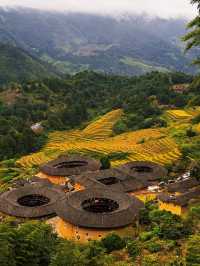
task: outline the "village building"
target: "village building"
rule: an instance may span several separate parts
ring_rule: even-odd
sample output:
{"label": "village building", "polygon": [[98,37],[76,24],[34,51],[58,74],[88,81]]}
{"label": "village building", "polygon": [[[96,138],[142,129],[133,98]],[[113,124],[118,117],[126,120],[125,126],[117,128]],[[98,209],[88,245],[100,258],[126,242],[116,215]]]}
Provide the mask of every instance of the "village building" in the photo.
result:
{"label": "village building", "polygon": [[[56,212],[61,219],[57,229],[65,238],[76,240],[91,240],[96,238],[100,238],[107,233],[113,231],[118,231],[118,229],[126,228],[136,222],[138,218],[140,209],[144,207],[143,203],[135,197],[131,197],[127,194],[117,191],[98,187],[76,192],[71,194],[57,205]],[[72,235],[71,232],[75,232]]]}
{"label": "village building", "polygon": [[176,182],[167,186],[167,190],[165,193],[161,193],[158,197],[159,206],[160,210],[164,210],[169,211],[177,215],[181,215],[185,213],[190,202],[193,200],[200,198],[200,182],[195,178],[189,178],[191,179],[180,181],[181,182]]}
{"label": "village building", "polygon": [[57,187],[51,185],[36,183],[38,184],[29,184],[17,189],[13,189],[4,193],[0,197],[0,211],[11,216],[23,218],[39,218],[55,214],[55,208],[57,201],[59,201],[66,195],[63,191]]}
{"label": "village building", "polygon": [[183,94],[183,93],[188,91],[189,89],[190,84],[176,84],[177,85],[173,85],[171,88],[171,90],[175,91],[177,93]]}
{"label": "village building", "polygon": [[158,193],[160,188],[159,184],[161,180],[167,176],[167,170],[163,167],[157,164],[150,162],[132,162],[116,168],[101,170],[101,165],[99,161],[82,156],[62,156],[57,159],[52,161],[40,167],[40,172],[37,176],[30,179],[17,181],[14,185],[14,189],[4,193],[0,197],[0,211],[12,216],[30,218],[38,218],[47,216],[57,214],[57,218],[48,219],[48,222],[52,224],[55,231],[62,237],[69,239],[84,241],[99,239],[114,230],[124,235],[129,235],[131,229],[133,232],[133,225],[137,222],[140,209],[144,207],[144,202],[156,199]]}
{"label": "village building", "polygon": [[31,130],[36,134],[38,134],[38,135],[43,133],[44,129],[44,128],[41,123],[37,122],[39,123],[36,123],[31,126]]}

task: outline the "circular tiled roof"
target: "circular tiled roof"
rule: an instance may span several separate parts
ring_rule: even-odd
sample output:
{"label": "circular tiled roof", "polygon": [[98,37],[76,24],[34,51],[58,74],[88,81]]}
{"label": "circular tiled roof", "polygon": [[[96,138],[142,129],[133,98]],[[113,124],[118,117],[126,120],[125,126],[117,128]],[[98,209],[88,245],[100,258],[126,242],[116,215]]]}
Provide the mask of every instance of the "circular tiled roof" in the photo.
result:
{"label": "circular tiled roof", "polygon": [[95,171],[100,169],[101,165],[99,161],[82,156],[60,156],[58,159],[51,161],[46,164],[41,166],[40,170],[44,173],[51,176],[68,176],[80,174],[84,172],[91,171]]}
{"label": "circular tiled roof", "polygon": [[120,171],[116,168],[111,169],[103,170],[88,173],[84,173],[79,176],[74,176],[73,179],[75,183],[79,183],[82,185],[87,188],[99,185],[99,186],[103,186],[107,189],[118,190],[124,192],[131,192],[143,189],[144,188],[148,187],[148,182],[144,180],[140,180],[137,178],[122,171]]}
{"label": "circular tiled roof", "polygon": [[144,161],[134,161],[136,162],[132,162],[125,164],[118,168],[119,170],[120,171],[133,176],[138,179],[145,181],[155,181],[166,176],[167,176],[167,170],[162,166],[158,164],[152,162]]}
{"label": "circular tiled roof", "polygon": [[51,187],[38,184],[33,185],[27,185],[24,187],[5,192],[5,193],[1,194],[0,199],[0,211],[9,215],[18,217],[31,218],[37,218],[49,215],[55,213],[55,206],[57,201],[65,197],[65,193],[59,189],[52,186]]}
{"label": "circular tiled roof", "polygon": [[[144,205],[141,201],[134,197],[131,197],[127,194],[116,191],[104,189],[99,187],[100,188],[93,188],[87,189],[83,191],[79,191],[71,194],[68,198],[63,200],[57,204],[56,211],[58,216],[62,218],[63,220],[71,223],[77,226],[91,228],[100,228],[105,229],[122,227],[130,224],[138,217],[139,211]],[[86,206],[87,204],[91,204],[91,206]]]}

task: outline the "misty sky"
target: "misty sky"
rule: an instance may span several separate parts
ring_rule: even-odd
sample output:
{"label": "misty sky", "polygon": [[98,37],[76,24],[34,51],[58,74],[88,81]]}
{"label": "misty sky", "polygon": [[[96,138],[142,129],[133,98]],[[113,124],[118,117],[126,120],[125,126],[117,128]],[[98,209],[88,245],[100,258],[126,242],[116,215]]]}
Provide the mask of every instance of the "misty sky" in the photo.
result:
{"label": "misty sky", "polygon": [[51,10],[85,12],[92,13],[111,14],[115,14],[128,12],[141,13],[145,12],[151,15],[155,15],[163,17],[174,17],[178,16],[193,17],[197,14],[195,7],[190,4],[190,0],[0,0],[0,6],[20,6]]}

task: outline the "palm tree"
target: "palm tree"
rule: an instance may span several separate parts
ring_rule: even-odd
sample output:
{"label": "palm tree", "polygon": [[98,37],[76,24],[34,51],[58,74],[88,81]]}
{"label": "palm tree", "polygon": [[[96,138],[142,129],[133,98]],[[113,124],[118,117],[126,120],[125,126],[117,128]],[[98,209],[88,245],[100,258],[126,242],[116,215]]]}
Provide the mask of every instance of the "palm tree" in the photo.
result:
{"label": "palm tree", "polygon": [[[197,4],[198,14],[188,25],[187,28],[191,31],[188,33],[183,37],[183,41],[187,42],[186,43],[186,51],[191,50],[189,49],[200,47],[200,0],[191,0],[192,5],[193,4]],[[196,88],[200,86],[200,75],[197,75],[192,84]],[[193,64],[200,66],[200,57],[197,57],[193,62]]]}
{"label": "palm tree", "polygon": [[200,10],[200,0],[191,0],[192,5],[193,4],[197,4],[199,12]]}
{"label": "palm tree", "polygon": [[[200,0],[191,0],[191,3],[194,4],[198,4],[199,15],[188,24],[187,28],[190,29],[192,30],[182,38],[186,43],[187,41],[186,51],[187,51],[194,47],[199,47],[200,45]],[[200,58],[197,58],[194,62],[194,64],[199,64],[200,66]]]}

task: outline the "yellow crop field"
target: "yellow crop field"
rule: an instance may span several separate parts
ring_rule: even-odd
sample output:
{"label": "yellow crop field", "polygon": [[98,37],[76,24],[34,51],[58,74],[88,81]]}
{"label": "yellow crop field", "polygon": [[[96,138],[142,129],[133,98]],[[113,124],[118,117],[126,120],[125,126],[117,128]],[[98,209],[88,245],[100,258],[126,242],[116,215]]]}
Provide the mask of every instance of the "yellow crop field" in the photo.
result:
{"label": "yellow crop field", "polygon": [[199,123],[194,127],[197,132],[200,133],[200,123]]}
{"label": "yellow crop field", "polygon": [[122,152],[127,153],[127,158],[120,160],[118,159],[112,160],[112,166],[116,166],[130,161],[143,160],[148,160],[162,164],[167,164],[177,160],[181,155],[176,144],[172,138],[166,136],[167,129],[147,129],[124,133],[116,136],[112,136],[112,128],[117,121],[122,116],[123,112],[119,109],[108,113],[82,130],[62,131],[57,131],[49,134],[49,139],[47,143],[41,151],[24,157],[17,161],[17,164],[24,168],[29,167],[38,166],[51,160],[62,154],[66,154],[70,152],[85,154],[91,154],[93,153],[101,155],[107,155],[113,153],[118,153]]}
{"label": "yellow crop field", "polygon": [[112,129],[114,125],[119,119],[122,116],[123,112],[121,109],[119,109],[108,113],[100,118],[96,122],[92,123],[82,131],[83,135],[88,138],[97,139],[102,139],[106,137],[109,137],[112,133]]}
{"label": "yellow crop field", "polygon": [[168,117],[174,119],[174,120],[185,119],[183,120],[187,119],[191,119],[193,116],[192,114],[184,110],[178,109],[176,110],[168,110],[167,113]]}

